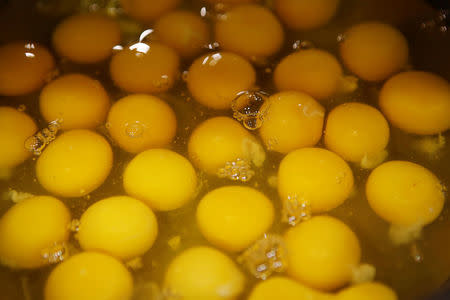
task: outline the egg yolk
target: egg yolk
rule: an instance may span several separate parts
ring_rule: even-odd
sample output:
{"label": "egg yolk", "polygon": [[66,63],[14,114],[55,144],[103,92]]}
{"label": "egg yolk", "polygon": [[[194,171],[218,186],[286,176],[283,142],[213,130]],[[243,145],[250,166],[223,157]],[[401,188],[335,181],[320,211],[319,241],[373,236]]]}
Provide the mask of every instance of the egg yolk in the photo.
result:
{"label": "egg yolk", "polygon": [[368,282],[349,287],[344,289],[337,294],[337,300],[358,300],[362,299],[367,300],[397,300],[398,298],[395,292],[389,287],[380,283],[376,282]]}
{"label": "egg yolk", "polygon": [[294,30],[311,30],[326,25],[335,15],[340,2],[339,0],[274,0],[274,7],[279,17],[286,26]]}
{"label": "egg yolk", "polygon": [[344,32],[344,39],[340,46],[340,52],[344,65],[359,77],[368,81],[381,81],[398,72],[405,67],[408,62],[409,53],[407,40],[399,30],[387,24],[373,22],[357,24]]}
{"label": "egg yolk", "polygon": [[352,171],[346,162],[336,154],[330,151],[319,148],[303,148],[292,151],[283,158],[280,164],[278,172],[278,192],[282,200],[291,199],[295,199],[301,204],[310,204],[312,213],[326,212],[342,204],[349,196],[353,188],[354,181]]}
{"label": "egg yolk", "polygon": [[107,127],[112,138],[122,149],[132,153],[137,153],[150,148],[164,147],[171,143],[176,133],[177,120],[174,112],[167,103],[155,96],[142,94],[137,94],[124,97],[114,103],[109,112],[107,119]]}
{"label": "egg yolk", "polygon": [[293,90],[307,93],[316,99],[321,100],[331,97],[338,92],[343,78],[342,67],[336,58],[331,54],[325,51],[317,49],[306,49],[291,54],[283,58],[276,67],[273,76],[274,82],[278,90],[282,91],[287,90]]}
{"label": "egg yolk", "polygon": [[26,139],[34,134],[37,130],[36,124],[32,118],[25,113],[18,110],[12,107],[4,106],[0,106],[0,141],[2,141],[2,145],[0,148],[0,169],[10,169],[20,164],[30,157],[31,153],[24,146]]}
{"label": "egg yolk", "polygon": [[397,225],[409,226],[416,225],[425,225],[434,221],[439,215],[442,210],[445,198],[443,192],[443,187],[436,176],[427,169],[417,164],[406,161],[391,161],[382,164],[372,171],[366,183],[366,194],[368,202],[375,213],[388,222]]}
{"label": "egg yolk", "polygon": [[164,14],[172,10],[178,6],[181,1],[179,0],[154,0],[150,1],[146,0],[120,0],[121,6],[126,14],[135,19],[141,22],[146,23],[152,22]]}
{"label": "egg yolk", "polygon": [[328,115],[324,137],[326,147],[330,150],[338,154],[348,161],[360,163],[364,159],[376,159],[385,149],[389,140],[389,126],[383,115],[376,109],[368,105],[360,103],[353,102],[342,104],[334,108]]}
{"label": "egg yolk", "polygon": [[267,149],[282,153],[287,153],[298,148],[314,146],[321,139],[325,110],[318,102],[308,95],[300,92],[290,91],[288,92],[282,92],[272,95],[263,105],[260,110],[266,113],[265,114],[262,125],[258,131]]}
{"label": "egg yolk", "polygon": [[112,53],[113,47],[119,43],[121,39],[119,25],[115,20],[106,16],[98,14],[81,14],[68,17],[58,25],[53,33],[52,39],[52,43],[55,50],[60,56],[68,59],[74,62],[83,64],[96,63],[106,60]]}
{"label": "egg yolk", "polygon": [[226,186],[211,191],[202,198],[197,208],[197,223],[200,230],[204,236],[211,244],[227,251],[236,252],[244,250],[264,234],[272,225],[274,218],[274,209],[270,200],[262,193],[250,187],[238,186]]}
{"label": "egg yolk", "polygon": [[275,299],[292,300],[304,299],[319,300],[329,300],[333,299],[332,295],[324,293],[317,291],[305,286],[298,282],[286,277],[271,277],[268,279],[260,282],[255,285],[250,294],[247,300],[271,300]]}
{"label": "egg yolk", "polygon": [[284,238],[286,245],[288,266],[287,273],[294,278],[310,287],[326,291],[330,291],[343,286],[351,280],[353,274],[353,270],[359,265],[361,255],[361,251],[358,239],[352,230],[344,223],[334,217],[326,216],[316,216],[291,228],[285,233]]}
{"label": "egg yolk", "polygon": [[9,96],[15,96],[24,95],[35,91],[42,87],[46,81],[50,78],[55,68],[55,63],[54,59],[46,47],[32,42],[12,42],[7,44],[0,46],[0,95]]}
{"label": "egg yolk", "polygon": [[179,74],[179,68],[180,60],[178,54],[171,48],[156,42],[147,43],[139,42],[125,48],[113,56],[110,63],[110,75],[113,81],[117,86],[125,91],[133,93],[154,93],[167,91],[173,86]]}
{"label": "egg yolk", "polygon": [[194,99],[200,103],[210,108],[217,109],[229,109],[233,100],[239,92],[250,90],[254,86],[256,79],[256,74],[251,64],[245,59],[238,55],[228,52],[219,52],[212,54],[208,54],[196,59],[190,67],[188,71],[187,80],[187,86]]}
{"label": "egg yolk", "polygon": [[63,299],[68,300],[131,300],[133,291],[133,282],[132,275],[121,262],[105,254],[93,252],[82,252],[71,257],[54,268],[50,274],[45,285],[44,300],[59,300]]}
{"label": "egg yolk", "polygon": [[81,197],[88,194],[100,186],[109,174],[113,163],[113,155],[111,147],[105,138],[92,131],[86,130],[72,130],[66,132],[59,136],[45,148],[36,163],[36,175],[39,182],[45,189],[54,194],[64,197]]}
{"label": "egg yolk", "polygon": [[197,176],[195,170],[190,162],[180,154],[166,149],[151,149],[143,152],[134,157],[125,169],[123,177],[123,182],[125,190],[128,194],[143,201],[155,210],[167,211],[179,208],[185,205],[193,199],[197,191]]}
{"label": "egg yolk", "polygon": [[228,117],[214,117],[203,122],[194,130],[189,139],[188,144],[188,150],[191,161],[200,169],[210,174],[218,174],[219,170],[224,167],[227,163],[235,162],[239,159],[253,164],[257,167],[261,167],[265,159],[265,154],[264,150],[253,135],[246,130],[243,126],[236,121]]}
{"label": "egg yolk", "polygon": [[119,259],[128,260],[142,255],[150,249],[156,238],[158,230],[157,220],[154,213],[142,202],[133,198],[125,196],[114,196],[99,201],[90,206],[81,217],[77,238],[82,249],[89,251],[98,251],[110,254]]}
{"label": "egg yolk", "polygon": [[179,53],[183,58],[190,58],[195,56],[201,52],[205,48],[209,41],[210,37],[210,31],[207,23],[199,16],[193,13],[186,11],[174,11],[163,16],[155,23],[154,28],[157,38],[163,43],[171,47]]}
{"label": "egg yolk", "polygon": [[44,255],[53,255],[51,248],[57,246],[62,246],[69,239],[69,224],[71,219],[69,209],[59,200],[49,196],[35,196],[23,200],[11,207],[0,219],[0,263],[12,268],[37,268],[52,263]]}
{"label": "egg yolk", "polygon": [[59,120],[62,129],[93,129],[104,123],[110,106],[110,101],[108,95],[100,82],[82,74],[68,74],[60,77],[46,85],[41,92],[39,101],[40,107],[40,112],[47,122]]}
{"label": "egg yolk", "polygon": [[243,290],[245,283],[245,278],[239,269],[231,259],[221,252],[213,248],[207,247],[193,247],[184,251],[175,258],[170,264],[165,275],[164,288],[174,295],[176,295],[184,300],[196,300],[200,299],[219,300],[229,300],[236,299]]}
{"label": "egg yolk", "polygon": [[391,78],[384,84],[379,96],[379,105],[389,121],[395,126],[409,133],[424,135],[437,134],[450,129],[450,83],[445,79],[433,73],[414,71],[400,73]]}
{"label": "egg yolk", "polygon": [[250,59],[255,59],[264,58],[276,54],[280,49],[284,41],[284,32],[282,27],[278,20],[269,9],[259,5],[253,4],[244,4],[232,8],[221,17],[218,18],[215,24],[215,39],[224,50],[234,52]]}

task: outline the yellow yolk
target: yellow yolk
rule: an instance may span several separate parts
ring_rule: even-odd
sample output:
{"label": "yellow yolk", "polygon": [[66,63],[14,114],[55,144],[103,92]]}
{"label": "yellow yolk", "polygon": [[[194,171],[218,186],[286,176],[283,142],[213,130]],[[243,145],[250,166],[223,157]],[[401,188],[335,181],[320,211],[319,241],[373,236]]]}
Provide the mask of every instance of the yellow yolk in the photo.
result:
{"label": "yellow yolk", "polygon": [[274,209],[270,200],[262,193],[250,187],[238,186],[226,186],[211,191],[202,198],[198,206],[196,215],[198,227],[206,239],[212,244],[224,250],[235,252],[242,251],[248,247],[270,229],[274,219]]}
{"label": "yellow yolk", "polygon": [[10,169],[20,164],[30,157],[31,153],[24,146],[26,139],[34,134],[37,130],[36,124],[32,118],[25,113],[21,112],[14,108],[6,106],[0,106],[0,139],[2,142],[0,149],[0,169]]}
{"label": "yellow yolk", "polygon": [[395,292],[389,287],[380,283],[376,282],[367,282],[369,283],[364,283],[348,287],[340,291],[337,295],[337,300],[362,300],[360,299],[369,300],[397,300],[398,298]]}
{"label": "yellow yolk", "polygon": [[358,239],[352,230],[345,224],[336,218],[328,216],[316,216],[291,228],[285,233],[284,238],[286,245],[288,266],[287,273],[300,282],[310,287],[326,291],[330,291],[343,286],[351,280],[353,271],[359,264],[361,255],[361,251]]}
{"label": "yellow yolk", "polygon": [[81,300],[131,300],[133,291],[133,279],[131,274],[121,262],[105,254],[94,252],[85,252],[75,255],[58,265],[50,274],[45,285],[44,300]]}
{"label": "yellow yolk", "polygon": [[325,51],[317,49],[306,49],[291,54],[283,58],[276,67],[274,73],[274,82],[279,91],[292,90],[303,92],[308,94],[316,99],[321,100],[331,97],[338,92],[342,79],[343,75],[341,66],[337,59],[331,54]]}
{"label": "yellow yolk", "polygon": [[52,43],[55,50],[60,56],[68,59],[74,62],[83,64],[96,63],[106,60],[112,53],[113,47],[119,43],[121,39],[120,34],[120,29],[118,24],[114,19],[98,14],[82,14],[69,17],[65,19],[58,25],[53,33],[52,39]]}
{"label": "yellow yolk", "polygon": [[275,0],[274,3],[275,10],[279,16],[283,23],[285,23],[288,28],[295,30],[311,30],[326,25],[335,15],[340,2],[339,0]]}
{"label": "yellow yolk", "polygon": [[258,167],[262,166],[265,159],[265,152],[254,136],[236,121],[228,117],[215,117],[207,120],[202,123],[194,130],[189,139],[188,146],[189,157],[194,164],[202,170],[210,174],[218,174],[219,170],[224,167],[227,163],[235,162],[239,159],[253,164]]}
{"label": "yellow yolk", "polygon": [[259,130],[260,135],[267,149],[282,153],[287,153],[298,148],[314,146],[321,139],[325,110],[318,102],[308,95],[298,92],[282,92],[272,95],[263,105],[260,110],[265,112],[264,120]]}
{"label": "yellow yolk", "polygon": [[269,9],[259,5],[253,4],[244,4],[233,8],[226,12],[223,16],[218,18],[215,24],[215,40],[219,43],[220,47],[226,51],[234,52],[250,59],[264,58],[276,54],[280,49],[284,41],[284,32],[282,27],[278,20]]}
{"label": "yellow yolk", "polygon": [[242,91],[248,91],[254,86],[256,79],[256,74],[251,64],[245,59],[238,55],[228,52],[217,52],[217,53],[205,55],[195,60],[188,70],[187,81],[187,86],[194,99],[200,103],[210,108],[217,109],[230,109],[232,100]]}
{"label": "yellow yolk", "polygon": [[137,94],[124,97],[114,103],[109,112],[107,120],[107,127],[112,138],[122,149],[132,153],[137,153],[150,148],[164,147],[171,143],[175,135],[176,131],[177,122],[175,114],[171,108],[167,103],[155,96],[142,94]]}
{"label": "yellow yolk", "polygon": [[123,182],[125,190],[128,194],[138,199],[143,201],[153,209],[165,211],[176,209],[181,207],[193,199],[197,191],[197,176],[195,170],[190,162],[180,154],[166,149],[151,149],[140,153],[132,159],[125,169],[123,177]]}
{"label": "yellow yolk", "polygon": [[265,281],[261,281],[255,285],[250,294],[247,300],[271,300],[275,299],[292,300],[306,299],[311,300],[322,300],[333,299],[333,295],[324,293],[312,289],[293,280],[286,277],[271,277]]}
{"label": "yellow yolk", "polygon": [[112,167],[113,159],[113,155],[111,147],[105,138],[92,131],[86,130],[72,130],[66,132],[59,136],[47,146],[37,161],[36,166],[36,176],[40,183],[45,189],[54,194],[65,197],[81,197],[88,194],[100,186],[109,174]]}
{"label": "yellow yolk", "polygon": [[35,91],[42,87],[47,80],[49,80],[55,68],[55,62],[49,51],[43,46],[33,42],[13,42],[0,46],[0,95],[13,96],[24,95]]}
{"label": "yellow yolk", "polygon": [[442,210],[445,199],[443,191],[443,187],[436,176],[427,169],[417,164],[406,161],[391,161],[383,164],[374,169],[370,175],[366,183],[366,195],[368,201],[375,213],[388,222],[397,225],[405,226],[424,225],[431,223],[438,217]]}
{"label": "yellow yolk", "polygon": [[357,24],[344,32],[344,40],[340,45],[340,52],[344,65],[362,79],[369,81],[381,81],[402,70],[408,62],[409,53],[407,40],[399,30],[387,24],[373,22]]}
{"label": "yellow yolk", "polygon": [[110,64],[110,75],[113,81],[117,86],[125,91],[133,93],[154,93],[167,91],[173,86],[179,74],[179,56],[174,50],[162,44],[155,42],[148,43],[140,42],[123,49],[112,57]]}
{"label": "yellow yolk", "polygon": [[300,204],[304,203],[310,205],[313,213],[326,212],[342,204],[349,196],[353,188],[354,181],[352,172],[349,166],[342,158],[330,151],[320,148],[302,148],[291,152],[284,157],[280,164],[278,172],[278,192],[282,200],[291,199],[296,199]]}
{"label": "yellow yolk", "polygon": [[379,104],[387,119],[395,126],[409,133],[424,135],[437,134],[450,129],[450,83],[445,79],[432,73],[415,71],[411,71],[398,74],[389,79],[383,86],[380,93],[379,100]]}
{"label": "yellow yolk", "polygon": [[210,37],[210,31],[208,25],[199,15],[186,11],[174,11],[162,16],[154,25],[155,34],[160,41],[176,50],[182,57],[187,58],[193,57],[200,53],[205,48],[209,41]]}
{"label": "yellow yolk", "polygon": [[98,251],[110,254],[120,259],[127,260],[141,256],[151,248],[156,238],[158,230],[158,226],[156,218],[153,212],[142,202],[133,198],[125,196],[115,196],[98,201],[90,206],[81,217],[77,238],[82,249],[89,251]]}
{"label": "yellow yolk", "polygon": [[10,208],[0,219],[0,263],[12,268],[36,268],[52,263],[45,255],[53,256],[51,248],[62,246],[68,240],[69,236],[70,213],[68,209],[61,201],[55,198],[47,196],[35,196],[21,201]]}
{"label": "yellow yolk", "polygon": [[377,156],[385,150],[389,140],[389,126],[383,115],[376,109],[368,105],[360,103],[353,102],[339,105],[332,110],[328,115],[324,137],[326,147],[330,150],[338,154],[348,161],[360,163],[364,157],[368,158]]}
{"label": "yellow yolk", "polygon": [[40,95],[40,111],[45,120],[48,122],[59,120],[62,129],[93,129],[103,124],[106,118],[110,105],[110,101],[108,95],[100,82],[82,74],[70,74],[59,77],[45,86]]}
{"label": "yellow yolk", "polygon": [[245,282],[245,277],[231,259],[221,252],[215,249],[208,247],[194,247],[184,251],[175,258],[170,264],[165,275],[164,288],[172,294],[176,295],[184,300],[196,300],[200,299],[217,300],[232,300],[237,299],[238,295],[243,291]]}
{"label": "yellow yolk", "polygon": [[182,1],[178,0],[154,0],[150,1],[146,0],[120,0],[121,6],[126,14],[135,19],[139,21],[144,23],[148,23],[155,20],[164,14],[170,11],[176,7]]}

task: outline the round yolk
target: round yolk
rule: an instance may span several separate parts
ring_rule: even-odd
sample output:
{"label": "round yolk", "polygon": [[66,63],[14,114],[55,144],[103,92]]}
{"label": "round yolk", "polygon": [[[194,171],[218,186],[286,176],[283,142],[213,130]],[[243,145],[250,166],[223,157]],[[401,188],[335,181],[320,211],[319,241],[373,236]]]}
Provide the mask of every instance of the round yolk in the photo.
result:
{"label": "round yolk", "polygon": [[349,196],[353,188],[354,181],[352,172],[349,166],[342,158],[330,151],[319,148],[302,148],[291,152],[284,157],[280,164],[278,174],[278,191],[282,201],[289,199],[295,199],[300,202],[309,204],[313,213],[326,212],[342,204]]}
{"label": "round yolk", "polygon": [[340,0],[274,0],[274,6],[276,11],[283,23],[285,23],[288,28],[295,30],[308,30],[317,28],[325,25],[333,18],[336,13]]}
{"label": "round yolk", "polygon": [[188,70],[187,81],[187,85],[190,92],[196,101],[210,108],[217,109],[229,109],[233,100],[239,92],[250,90],[254,86],[256,79],[256,74],[251,64],[246,60],[240,56],[229,52],[219,52],[212,54],[207,54],[195,60]]}
{"label": "round yolk", "polygon": [[177,122],[175,114],[169,105],[162,100],[154,96],[141,94],[137,94],[124,97],[113,104],[109,112],[107,120],[107,127],[111,136],[118,145],[123,149],[132,153],[137,153],[150,148],[164,147],[171,143],[176,133]]}
{"label": "round yolk", "polygon": [[171,47],[179,53],[183,58],[190,58],[199,54],[209,42],[210,36],[210,31],[207,23],[199,16],[193,13],[186,11],[174,11],[163,16],[155,23],[154,28],[157,38],[163,43]]}
{"label": "round yolk", "polygon": [[328,115],[324,137],[326,147],[330,150],[338,154],[346,160],[353,162],[361,162],[363,158],[374,157],[381,153],[387,146],[389,139],[389,126],[385,118],[377,109],[365,104],[353,102],[342,104],[333,109]]}
{"label": "round yolk", "polygon": [[125,91],[133,93],[154,93],[167,91],[173,86],[178,76],[180,60],[178,54],[172,49],[162,44],[155,42],[148,43],[139,42],[128,47],[115,54],[112,58],[110,64],[110,74],[112,79],[117,86]]}
{"label": "round yolk", "polygon": [[170,264],[165,275],[164,288],[174,295],[184,300],[196,300],[200,299],[217,300],[234,300],[244,290],[245,278],[233,261],[223,253],[215,249],[207,247],[195,247],[186,250],[177,256]]}
{"label": "round yolk", "polygon": [[48,264],[51,262],[45,259],[46,254],[52,255],[52,248],[63,245],[68,240],[69,236],[70,212],[62,202],[55,198],[47,196],[35,196],[21,201],[10,208],[0,219],[0,263],[12,268],[37,268]]}
{"label": "round yolk", "polygon": [[124,172],[123,179],[124,188],[126,193],[143,201],[152,208],[156,210],[166,211],[176,209],[183,206],[193,199],[197,191],[197,176],[195,170],[192,165],[186,158],[179,154],[170,150],[164,149],[150,149],[139,154],[129,163]]}
{"label": "round yolk", "polygon": [[264,58],[276,54],[280,49],[284,40],[284,32],[282,27],[278,20],[269,9],[259,5],[253,4],[244,4],[233,8],[226,12],[223,16],[218,18],[215,24],[215,39],[224,50],[234,52],[250,59]]}
{"label": "round yolk", "polygon": [[47,146],[37,161],[36,168],[36,176],[40,183],[45,189],[54,194],[65,197],[81,197],[88,194],[100,186],[109,174],[113,163],[113,155],[111,147],[104,137],[92,131],[86,130],[73,130],[62,134]]}
{"label": "round yolk", "polygon": [[153,21],[178,6],[181,1],[179,0],[154,0],[150,1],[146,0],[120,0],[121,6],[126,14],[135,19],[141,22],[148,23]]}
{"label": "round yolk", "polygon": [[156,238],[158,230],[157,220],[153,212],[143,203],[133,198],[125,196],[115,196],[98,201],[90,206],[81,216],[79,229],[76,237],[84,250],[104,252],[124,260],[128,260],[142,255],[150,249]]}
{"label": "round yolk", "polygon": [[345,32],[344,36],[344,40],[340,45],[340,52],[343,62],[347,68],[361,78],[368,81],[380,81],[385,79],[404,68],[408,61],[409,52],[407,40],[399,30],[387,24],[379,23],[363,23],[354,26]]}
{"label": "round yolk", "polygon": [[252,290],[247,300],[266,300],[279,299],[288,300],[309,299],[320,300],[331,299],[332,295],[319,292],[301,284],[298,282],[286,277],[270,277],[269,279],[259,282]]}
{"label": "round yolk", "polygon": [[27,138],[33,135],[37,131],[37,127],[33,119],[25,113],[21,112],[14,108],[5,106],[0,106],[0,140],[2,141],[2,145],[0,148],[0,169],[10,169],[20,164],[31,156],[31,152],[27,151],[24,145]]}
{"label": "round yolk", "polygon": [[396,293],[392,289],[387,286],[377,282],[368,282],[349,287],[344,289],[337,294],[337,300],[358,300],[362,299],[367,300],[398,300]]}
{"label": "round yolk", "polygon": [[265,159],[265,153],[263,148],[257,141],[255,137],[236,121],[228,117],[214,117],[203,122],[194,130],[189,139],[188,146],[189,157],[194,164],[202,170],[210,174],[218,174],[219,170],[229,163],[235,162],[239,159],[253,164],[258,167],[262,166]]}
{"label": "round yolk", "polygon": [[379,166],[373,170],[368,179],[366,185],[366,194],[368,202],[376,214],[388,222],[397,225],[407,226],[420,225],[425,225],[435,220],[439,215],[442,210],[445,198],[443,191],[443,187],[436,176],[427,169],[417,164],[406,161],[390,161]]}
{"label": "round yolk", "polygon": [[211,244],[227,251],[236,252],[244,250],[264,234],[272,225],[274,218],[274,209],[270,200],[263,194],[253,188],[241,186],[226,186],[211,191],[202,198],[197,208],[197,223],[200,230],[204,236]]}
{"label": "round yolk", "polygon": [[278,90],[282,91],[287,90],[293,90],[307,93],[316,99],[321,100],[332,96],[338,92],[343,75],[341,65],[333,55],[325,51],[317,49],[306,49],[291,54],[283,58],[276,67],[273,76],[275,84]]}
{"label": "round yolk", "polygon": [[11,96],[15,96],[27,94],[37,90],[44,85],[45,81],[49,79],[55,68],[55,62],[51,54],[45,47],[33,42],[13,42],[0,46],[0,95]]}
{"label": "round yolk", "polygon": [[96,63],[107,59],[112,53],[114,46],[120,43],[121,38],[119,25],[114,19],[98,14],[82,14],[69,17],[65,19],[58,25],[53,33],[52,39],[52,43],[55,50],[60,56],[68,59],[74,62],[83,64]]}
{"label": "round yolk", "polygon": [[131,300],[133,291],[133,281],[132,276],[123,264],[114,258],[101,253],[91,252],[85,252],[75,255],[60,264],[50,273],[45,286],[44,300],[81,300]]}
{"label": "round yolk", "polygon": [[286,244],[288,268],[287,271],[290,276],[310,287],[328,291],[341,287],[351,280],[354,269],[359,265],[361,253],[359,242],[357,237],[349,227],[338,219],[328,216],[316,216],[291,228],[285,233],[284,238]]}
{"label": "round yolk", "polygon": [[395,126],[409,133],[424,135],[435,134],[444,132],[450,128],[450,85],[448,81],[441,77],[434,74],[425,72],[412,71],[410,72],[404,72],[394,76],[385,83],[380,93],[379,102],[381,109],[391,123]]}
{"label": "round yolk", "polygon": [[60,121],[62,129],[92,129],[104,123],[110,106],[110,101],[108,95],[100,82],[82,74],[69,74],[58,78],[45,86],[40,95],[40,111],[45,120],[49,122],[56,120]]}
{"label": "round yolk", "polygon": [[259,130],[260,135],[267,149],[282,153],[287,153],[298,148],[314,146],[321,139],[325,110],[318,102],[308,95],[298,92],[293,91],[291,92],[282,92],[272,95],[263,105],[260,110],[265,112],[264,120]]}

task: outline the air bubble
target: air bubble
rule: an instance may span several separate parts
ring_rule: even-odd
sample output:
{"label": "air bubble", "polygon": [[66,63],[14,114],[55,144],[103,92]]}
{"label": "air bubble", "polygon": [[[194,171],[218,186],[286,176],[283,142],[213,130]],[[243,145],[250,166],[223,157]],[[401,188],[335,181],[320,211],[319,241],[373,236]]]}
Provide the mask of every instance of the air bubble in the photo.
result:
{"label": "air bubble", "polygon": [[314,44],[310,41],[306,40],[296,40],[292,45],[292,49],[296,51],[303,50],[312,49],[310,48],[315,48]]}
{"label": "air bubble", "polygon": [[203,47],[209,50],[215,51],[219,50],[220,46],[220,44],[218,42],[215,42],[207,44]]}
{"label": "air bubble", "polygon": [[312,211],[310,202],[302,197],[300,199],[298,195],[288,195],[282,202],[282,222],[288,223],[289,225],[294,226],[303,221],[310,219],[312,215]]}
{"label": "air bubble", "polygon": [[169,85],[169,76],[167,75],[162,75],[160,78],[160,79],[154,81],[153,84],[156,88],[160,89],[164,88]]}
{"label": "air bubble", "polygon": [[338,43],[342,43],[346,38],[345,34],[338,34],[336,38],[336,39]]}
{"label": "air bubble", "polygon": [[73,219],[69,225],[69,230],[73,232],[78,232],[80,227],[80,223],[81,224],[79,219]]}
{"label": "air bubble", "polygon": [[188,78],[188,71],[183,71],[182,74],[182,80],[186,82]]}
{"label": "air bubble", "polygon": [[367,264],[361,264],[352,270],[352,284],[359,284],[372,281],[375,277],[376,273],[376,269],[373,265]]}
{"label": "air bubble", "polygon": [[217,174],[219,178],[226,178],[230,179],[234,181],[239,181],[246,182],[250,180],[255,174],[251,167],[251,165],[248,161],[238,158],[236,160],[231,162],[227,162],[223,168],[220,168]]}
{"label": "air bubble", "polygon": [[259,279],[266,280],[273,272],[284,272],[287,266],[286,253],[286,249],[283,238],[279,235],[271,234],[264,234],[263,238],[257,241],[244,252],[237,260],[241,264],[254,276]]}
{"label": "air bubble", "polygon": [[126,123],[125,126],[125,132],[127,135],[128,136],[132,138],[138,138],[142,136],[144,131],[145,130],[143,125],[138,121],[136,121],[132,123]]}
{"label": "air bubble", "polygon": [[18,106],[17,109],[19,112],[24,112],[26,109],[26,105],[22,104]]}
{"label": "air bubble", "polygon": [[48,248],[43,249],[41,252],[41,257],[47,262],[51,264],[55,264],[64,261],[68,256],[68,248],[66,244],[67,243],[62,242],[60,243],[54,243],[54,245]]}
{"label": "air bubble", "polygon": [[233,117],[237,120],[243,123],[244,127],[250,130],[255,130],[261,127],[268,109],[268,105],[262,110],[263,105],[267,100],[269,95],[262,91],[244,91],[239,93],[238,93],[237,97],[232,101],[231,106],[233,113]]}
{"label": "air bubble", "polygon": [[413,243],[410,247],[410,255],[413,260],[417,263],[422,263],[423,261],[423,253],[421,249],[420,248],[417,243]]}
{"label": "air bubble", "polygon": [[40,155],[45,147],[52,141],[56,138],[57,133],[61,127],[61,120],[56,120],[49,123],[48,127],[43,129],[32,136],[26,139],[24,145],[27,150],[31,152],[35,155]]}

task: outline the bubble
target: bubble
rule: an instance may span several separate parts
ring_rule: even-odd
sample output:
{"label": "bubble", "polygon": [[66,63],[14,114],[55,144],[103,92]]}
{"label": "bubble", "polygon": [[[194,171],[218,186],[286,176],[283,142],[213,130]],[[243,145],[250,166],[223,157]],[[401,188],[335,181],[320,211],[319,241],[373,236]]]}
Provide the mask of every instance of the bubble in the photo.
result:
{"label": "bubble", "polygon": [[68,258],[69,254],[68,248],[65,242],[55,242],[51,247],[43,249],[41,252],[41,257],[47,262],[51,264],[55,264],[61,262],[67,258]]}
{"label": "bubble", "polygon": [[72,219],[71,223],[69,225],[69,230],[73,232],[78,232],[79,230],[80,224],[80,220],[78,219]]}
{"label": "bubble", "polygon": [[286,253],[286,248],[283,239],[280,235],[270,234],[264,234],[263,238],[257,241],[244,252],[237,260],[241,264],[254,276],[259,279],[266,280],[273,272],[284,272],[287,266]]}
{"label": "bubble", "polygon": [[169,85],[169,76],[167,75],[162,75],[160,78],[160,79],[154,81],[153,84],[156,88],[160,89],[164,88]]}
{"label": "bubble", "polygon": [[419,247],[417,243],[413,243],[410,247],[410,255],[413,260],[417,263],[422,263],[423,261],[423,252]]}
{"label": "bubble", "polygon": [[143,125],[138,121],[136,121],[132,123],[126,123],[125,126],[125,131],[128,136],[132,138],[138,138],[142,136],[144,131],[145,130]]}
{"label": "bubble", "polygon": [[353,269],[352,274],[352,284],[361,284],[361,283],[373,281],[375,277],[376,273],[376,269],[373,265],[367,264],[362,264]]}
{"label": "bubble", "polygon": [[237,120],[243,123],[244,127],[250,130],[255,130],[261,127],[263,123],[264,119],[269,107],[267,105],[262,109],[263,105],[267,100],[269,95],[262,91],[244,91],[239,93],[238,93],[236,98],[234,98],[231,104],[231,107],[233,111],[233,117]]}
{"label": "bubble", "polygon": [[17,109],[19,112],[24,112],[26,109],[26,105],[22,104],[18,106]]}
{"label": "bubble", "polygon": [[40,155],[45,147],[52,141],[56,138],[57,133],[61,127],[61,120],[54,120],[49,123],[48,127],[43,129],[25,140],[24,146],[28,151],[33,152],[34,155]]}
{"label": "bubble", "polygon": [[282,202],[282,222],[288,223],[289,225],[294,226],[303,221],[310,219],[312,215],[312,211],[310,202],[302,197],[300,199],[298,195],[288,195]]}
{"label": "bubble", "polygon": [[225,167],[219,169],[217,176],[221,178],[226,178],[230,179],[234,181],[239,181],[246,182],[250,180],[255,174],[251,167],[250,163],[247,161],[239,158],[234,161],[226,163]]}
{"label": "bubble", "polygon": [[296,51],[309,49],[314,48],[315,48],[314,44],[310,41],[306,40],[296,40],[292,45],[292,49]]}
{"label": "bubble", "polygon": [[426,20],[423,21],[420,25],[420,29],[427,32],[436,31],[436,30],[444,34],[448,32],[448,21],[450,10],[448,10],[440,9],[433,18]]}
{"label": "bubble", "polygon": [[182,80],[186,82],[188,78],[188,71],[183,71],[182,74]]}
{"label": "bubble", "polygon": [[207,44],[203,47],[209,50],[215,51],[219,50],[220,46],[220,44],[218,42],[215,42]]}
{"label": "bubble", "polygon": [[341,34],[343,33],[339,34],[338,34],[336,38],[336,39],[338,43],[342,43],[345,39],[346,38],[345,34]]}

